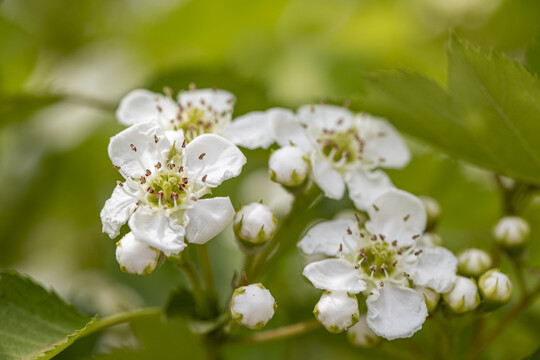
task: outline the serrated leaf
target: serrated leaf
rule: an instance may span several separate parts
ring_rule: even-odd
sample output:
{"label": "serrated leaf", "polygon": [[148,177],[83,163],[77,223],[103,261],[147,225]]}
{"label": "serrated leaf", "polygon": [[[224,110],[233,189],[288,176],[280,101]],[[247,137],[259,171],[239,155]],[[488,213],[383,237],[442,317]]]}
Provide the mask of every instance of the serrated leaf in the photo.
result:
{"label": "serrated leaf", "polygon": [[72,344],[96,320],[84,315],[73,307],[67,304],[52,291],[48,291],[27,277],[22,276],[14,271],[0,271],[0,356],[3,360],[30,359],[46,360],[51,358]]}
{"label": "serrated leaf", "polygon": [[448,80],[446,89],[421,75],[404,72],[389,73],[366,76],[364,93],[354,103],[361,109],[387,118],[399,128],[426,141],[453,156],[527,182],[540,184],[540,143],[537,138],[540,133],[540,81],[517,63],[496,52],[485,53],[451,35],[448,45]]}

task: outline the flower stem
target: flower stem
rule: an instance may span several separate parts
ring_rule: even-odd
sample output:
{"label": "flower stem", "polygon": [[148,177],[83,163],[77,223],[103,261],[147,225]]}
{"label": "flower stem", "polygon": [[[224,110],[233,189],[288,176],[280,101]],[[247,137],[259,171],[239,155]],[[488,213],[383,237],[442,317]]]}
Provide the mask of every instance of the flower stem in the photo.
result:
{"label": "flower stem", "polygon": [[183,257],[182,261],[177,263],[178,267],[183,270],[187,277],[191,285],[196,302],[199,308],[202,313],[201,315],[209,315],[208,312],[209,310],[207,300],[200,282],[200,280],[194,265],[189,259]]}
{"label": "flower stem", "polygon": [[211,263],[209,257],[208,249],[206,244],[204,244],[199,247],[199,252],[202,270],[206,286],[206,291],[208,295],[209,299],[208,300],[213,303],[217,302],[217,293],[216,295],[215,285],[212,272]]}
{"label": "flower stem", "polygon": [[303,334],[311,331],[316,329],[320,327],[320,323],[314,319],[304,321],[275,329],[259,332],[249,336],[233,339],[231,339],[226,343],[231,344],[235,344],[258,343],[271,341],[283,339]]}
{"label": "flower stem", "polygon": [[134,320],[149,317],[158,316],[162,315],[162,308],[144,308],[125,312],[106,317],[102,319],[97,321],[88,327],[80,336],[81,338],[100,331],[113,326]]}

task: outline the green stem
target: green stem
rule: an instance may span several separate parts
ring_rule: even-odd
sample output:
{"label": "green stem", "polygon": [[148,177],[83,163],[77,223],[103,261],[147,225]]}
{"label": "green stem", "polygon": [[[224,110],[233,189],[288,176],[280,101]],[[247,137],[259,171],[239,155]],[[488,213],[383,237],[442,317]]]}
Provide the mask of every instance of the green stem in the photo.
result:
{"label": "green stem", "polygon": [[315,319],[311,319],[305,321],[285,326],[275,329],[266,331],[258,332],[252,335],[244,337],[229,340],[226,344],[235,344],[258,343],[278,340],[300,335],[309,332],[318,328],[322,325]]}
{"label": "green stem", "polygon": [[200,251],[200,258],[203,275],[205,281],[206,287],[206,291],[211,302],[217,301],[217,296],[215,288],[215,285],[212,272],[211,263],[209,257],[208,249],[206,244],[204,244],[199,247]]}
{"label": "green stem", "polygon": [[196,270],[192,262],[188,258],[183,258],[182,261],[177,263],[178,267],[183,270],[187,277],[191,285],[196,302],[203,315],[207,316],[209,310],[207,301]]}
{"label": "green stem", "polygon": [[149,317],[158,316],[162,314],[162,308],[146,308],[132,311],[128,311],[110,316],[97,321],[88,327],[80,336],[81,338],[100,331],[113,326],[134,320]]}

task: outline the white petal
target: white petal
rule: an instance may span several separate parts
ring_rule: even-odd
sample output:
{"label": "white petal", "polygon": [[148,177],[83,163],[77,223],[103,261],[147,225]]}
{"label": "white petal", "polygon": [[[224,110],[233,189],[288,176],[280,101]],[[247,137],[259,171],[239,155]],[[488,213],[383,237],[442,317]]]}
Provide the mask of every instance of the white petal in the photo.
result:
{"label": "white petal", "polygon": [[346,254],[357,251],[357,242],[354,236],[348,234],[347,229],[355,229],[359,228],[354,220],[342,219],[320,222],[312,227],[300,241],[297,246],[307,255],[323,254],[329,256],[335,256],[338,252],[341,244],[342,246],[342,252]]}
{"label": "white petal", "polygon": [[106,202],[100,214],[103,226],[102,231],[108,234],[112,240],[120,234],[120,228],[126,223],[131,215],[137,207],[137,199],[134,191],[126,183],[123,188],[118,185],[115,188],[110,198]]}
{"label": "white petal", "polygon": [[359,122],[359,136],[363,139],[365,144],[363,154],[364,159],[369,160],[385,168],[401,168],[408,164],[410,160],[410,153],[403,139],[399,133],[388,121],[365,114],[358,116]]}
{"label": "white petal", "polygon": [[366,289],[366,283],[362,280],[360,278],[357,270],[340,260],[336,259],[328,259],[311,263],[304,268],[303,275],[317,288],[332,291],[342,291],[354,294],[360,293]]}
{"label": "white petal", "polygon": [[359,313],[358,302],[356,296],[350,295],[345,292],[331,292],[329,293],[324,293],[316,305],[314,312],[318,320],[322,323],[325,328],[331,332],[337,333],[345,330],[353,325],[359,319]]}
{"label": "white petal", "polygon": [[420,330],[428,314],[426,305],[422,296],[412,289],[404,287],[386,284],[382,288],[373,290],[372,294],[365,300],[368,308],[367,319],[367,324],[376,334],[389,340],[411,337],[416,331]]}
{"label": "white petal", "polygon": [[351,111],[345,108],[333,105],[306,105],[299,108],[297,112],[298,116],[303,122],[308,123],[310,127],[314,126],[319,129],[324,129],[336,131],[346,130],[349,129],[352,123],[353,115]]}
{"label": "white petal", "polygon": [[200,90],[181,91],[178,95],[178,101],[183,108],[188,107],[188,103],[195,107],[204,106],[204,107],[211,106],[213,110],[219,113],[232,110],[234,106],[236,99],[234,95],[228,91],[217,89],[198,89]]}
{"label": "white petal", "polygon": [[456,278],[457,264],[457,259],[452,252],[442,247],[438,247],[432,248],[424,247],[419,257],[417,265],[409,272],[412,277],[414,284],[431,288],[438,293],[444,293],[450,291]]}
{"label": "white petal", "polygon": [[367,230],[373,234],[383,234],[391,242],[397,239],[398,245],[406,247],[414,244],[417,235],[421,235],[425,229],[427,219],[425,209],[422,202],[418,198],[411,194],[401,190],[395,189],[389,189],[380,196],[374,201],[374,205],[368,208],[368,212],[370,219],[365,225]]}
{"label": "white petal", "polygon": [[165,130],[165,135],[171,144],[176,144],[174,145],[178,147],[176,148],[180,148],[185,138],[183,130],[179,129],[180,130]]}
{"label": "white petal", "polygon": [[224,181],[239,175],[243,166],[246,162],[246,158],[238,148],[230,141],[220,136],[213,134],[203,134],[194,139],[187,145],[185,153],[188,172],[188,177],[192,180],[194,179],[199,180],[206,175],[206,183],[211,187],[217,186]]}
{"label": "white petal", "polygon": [[193,207],[186,212],[189,222],[186,228],[186,239],[192,243],[203,244],[215,237],[218,234],[232,221],[235,213],[229,198],[227,197],[216,197],[218,198],[201,199],[195,202]]}
{"label": "white petal", "polygon": [[271,129],[269,117],[267,112],[252,112],[235,119],[229,126],[224,129],[224,136],[237,145],[250,149],[262,148],[267,149],[274,141],[274,137]]}
{"label": "white petal", "polygon": [[[141,123],[132,126],[124,130],[111,138],[108,149],[108,152],[113,164],[120,167],[120,172],[126,177],[137,178],[143,174],[146,169],[153,169],[155,164],[158,162],[164,163],[171,148],[171,144],[165,136],[163,130],[153,123]],[[158,140],[157,144],[155,141],[156,136]],[[132,145],[137,150],[133,151]]]}
{"label": "white petal", "polygon": [[142,122],[161,122],[165,123],[171,119],[175,119],[178,111],[178,105],[171,99],[159,94],[143,89],[137,89],[127,94],[121,101],[116,113],[118,120],[125,125],[131,125]]}
{"label": "white petal", "polygon": [[333,199],[341,199],[345,190],[345,184],[342,178],[342,175],[334,169],[331,162],[324,159],[319,159],[314,152],[311,157],[311,161],[313,177],[313,180],[325,194],[326,197]]}
{"label": "white petal", "polygon": [[116,250],[116,258],[122,269],[125,272],[133,274],[144,275],[151,273],[155,268],[158,262],[160,254],[158,250],[149,247],[146,243],[136,240],[132,232],[129,232],[118,242]]}
{"label": "white petal", "polygon": [[292,144],[307,152],[311,152],[313,148],[309,139],[309,136],[299,120],[297,119],[292,111],[284,109],[275,108],[268,111],[268,114],[273,133],[276,141],[281,147],[288,146]]}
{"label": "white petal", "polygon": [[143,208],[139,208],[131,217],[129,221],[129,226],[133,233],[135,239],[164,252],[168,256],[179,253],[187,246],[184,241],[185,230],[177,221],[169,217],[165,211],[153,211]]}
{"label": "white petal", "polygon": [[347,173],[345,177],[345,181],[347,184],[349,191],[349,196],[357,209],[367,211],[378,197],[389,189],[394,187],[390,179],[387,174],[380,170],[372,171],[355,170]]}

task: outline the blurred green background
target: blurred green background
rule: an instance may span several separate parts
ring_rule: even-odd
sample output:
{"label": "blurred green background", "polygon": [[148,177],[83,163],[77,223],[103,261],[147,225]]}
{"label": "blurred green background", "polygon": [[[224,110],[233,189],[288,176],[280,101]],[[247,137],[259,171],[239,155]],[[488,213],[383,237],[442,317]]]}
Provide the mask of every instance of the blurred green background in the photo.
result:
{"label": "blurred green background", "polygon": [[[461,37],[487,48],[493,48],[523,61],[527,44],[537,38],[540,28],[540,2],[536,0],[278,0],[262,2],[243,0],[213,1],[77,0],[3,0],[0,7],[0,268],[14,268],[39,280],[88,313],[108,314],[139,306],[164,305],[169,293],[186,280],[168,264],[145,278],[121,273],[114,257],[115,242],[102,233],[99,213],[119,177],[107,157],[108,138],[122,129],[113,114],[121,97],[138,86],[160,91],[165,85],[180,91],[193,82],[199,87],[215,86],[232,91],[237,96],[236,115],[277,105],[293,108],[307,102],[347,98],[362,89],[362,72],[400,68],[421,72],[442,82],[446,75],[445,45],[450,27]],[[440,202],[444,213],[440,229],[446,245],[455,252],[470,246],[492,249],[491,228],[501,215],[501,201],[490,173],[452,159],[411,138],[407,138],[415,157],[407,169],[390,173],[397,186],[416,194],[432,196]],[[174,359],[200,355],[200,348],[183,325],[162,323],[155,319],[132,323],[132,332],[124,328],[86,339],[62,354],[62,358],[137,359]],[[374,352],[350,347],[343,334],[332,336],[321,330],[296,339],[261,346],[227,347],[227,358],[297,358],[305,355],[313,359],[374,357]],[[320,293],[302,279],[303,258],[295,251],[290,253],[264,281],[280,304],[279,311],[269,327],[309,318]],[[228,182],[219,193],[230,193],[235,205],[264,198],[278,213],[286,211],[287,198],[267,178],[265,169],[268,153],[251,150],[243,176]],[[540,307],[538,303],[503,333],[485,357],[492,359],[520,359],[540,346]],[[242,262],[230,230],[208,244],[223,303],[229,294],[232,275]],[[540,268],[540,219],[540,202],[537,198],[523,210],[534,230],[527,260],[533,273]],[[320,217],[330,217],[348,202],[325,201]],[[419,346],[427,346],[432,326],[428,321],[415,338]],[[405,341],[400,340],[381,346],[382,353],[399,352]],[[464,325],[464,342],[472,330]],[[109,353],[112,346],[128,346]],[[511,271],[503,261],[503,270]]]}

